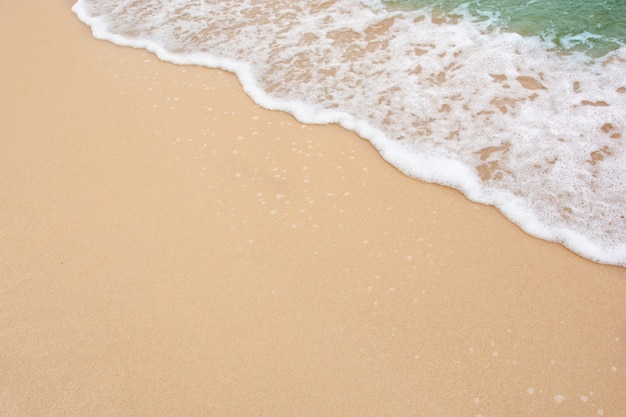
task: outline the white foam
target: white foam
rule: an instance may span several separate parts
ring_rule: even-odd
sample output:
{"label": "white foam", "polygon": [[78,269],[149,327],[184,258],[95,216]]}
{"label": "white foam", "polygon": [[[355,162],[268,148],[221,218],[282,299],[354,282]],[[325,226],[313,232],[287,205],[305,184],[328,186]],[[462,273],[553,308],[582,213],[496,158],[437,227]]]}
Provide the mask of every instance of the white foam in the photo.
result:
{"label": "white foam", "polygon": [[573,35],[568,35],[561,37],[560,41],[563,46],[567,49],[571,49],[579,45],[590,45],[590,40],[595,39],[602,39],[602,36],[585,31],[581,33]]}
{"label": "white foam", "polygon": [[219,68],[236,73],[250,97],[266,108],[287,111],[305,123],[338,123],[370,141],[387,160],[409,176],[458,188],[472,200],[493,205],[529,233],[546,240],[557,241],[593,261],[626,266],[626,185],[624,143],[626,132],[626,52],[623,48],[600,61],[578,54],[563,56],[549,51],[541,42],[514,34],[485,33],[468,19],[443,24],[433,21],[427,13],[390,11],[374,0],[296,0],[289,2],[226,0],[218,2],[171,0],[166,8],[155,0],[79,0],[72,9],[92,29],[94,36],[119,44],[147,49],[165,61]]}

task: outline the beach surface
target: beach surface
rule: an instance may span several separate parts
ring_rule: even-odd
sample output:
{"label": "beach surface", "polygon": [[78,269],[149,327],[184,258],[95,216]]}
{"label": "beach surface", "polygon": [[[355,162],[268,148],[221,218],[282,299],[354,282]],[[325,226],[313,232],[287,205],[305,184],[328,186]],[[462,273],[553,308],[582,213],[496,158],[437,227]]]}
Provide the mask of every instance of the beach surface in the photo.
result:
{"label": "beach surface", "polygon": [[492,208],[472,203],[455,190],[411,180],[383,161],[369,143],[337,126],[307,126],[289,115],[259,108],[244,94],[235,76],[222,71],[163,63],[147,52],[97,41],[70,11],[72,1],[5,0],[0,5],[0,33],[4,55],[0,73],[0,411],[2,416],[495,416],[624,416],[626,401],[626,269],[592,263],[555,244],[530,237]]}

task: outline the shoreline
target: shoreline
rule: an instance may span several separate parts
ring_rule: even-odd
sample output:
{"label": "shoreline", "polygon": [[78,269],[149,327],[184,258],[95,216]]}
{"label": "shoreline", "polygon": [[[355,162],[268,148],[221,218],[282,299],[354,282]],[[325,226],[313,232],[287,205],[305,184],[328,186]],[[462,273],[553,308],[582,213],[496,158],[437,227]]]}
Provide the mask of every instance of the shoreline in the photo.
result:
{"label": "shoreline", "polygon": [[[80,4],[90,0],[81,0],[72,8],[80,20],[91,26],[95,37],[123,46],[149,50],[163,61],[217,68],[236,73],[248,95],[260,106],[293,114],[301,123],[320,124],[336,123],[367,139],[389,163],[410,177],[456,188],[475,202],[493,206],[533,237],[563,244],[568,249],[594,262],[626,267],[626,223],[621,215],[626,208],[614,195],[623,194],[619,179],[619,157],[604,158],[615,153],[623,130],[621,109],[626,103],[614,94],[623,90],[620,52],[593,64],[579,56],[567,58],[525,37],[522,46],[507,36],[466,33],[467,45],[459,47],[444,34],[437,35],[440,26],[427,19],[413,22],[408,14],[394,17],[391,33],[370,21],[373,38],[369,47],[377,50],[355,55],[353,65],[342,64],[340,49],[315,43],[310,48],[290,47],[306,41],[281,43],[278,39],[300,38],[299,31],[336,33],[332,27],[307,27],[287,18],[281,35],[260,36],[260,32],[274,33],[273,24],[249,27],[261,37],[248,38],[236,28],[244,22],[230,21],[234,16],[245,15],[246,6],[221,8],[227,3],[218,2],[203,11],[190,4],[188,12],[167,19],[163,14],[152,24],[149,15],[139,27],[161,26],[160,36],[175,42],[168,47],[166,39],[151,38],[150,34],[127,37],[109,32],[101,18],[93,18]],[[197,27],[190,15],[207,12],[214,16],[206,30],[216,30],[216,37],[191,36],[188,48],[215,49],[222,58],[208,53],[169,52],[167,48],[176,48],[176,26]],[[413,56],[412,38],[429,37],[431,45],[412,58],[408,68],[417,65],[416,69],[405,74],[395,56]],[[123,17],[122,9],[110,10],[110,19],[126,21],[113,32],[134,31],[134,24]],[[273,21],[271,15],[281,15],[281,3],[267,3],[262,21]],[[399,71],[366,71],[370,59]],[[607,96],[603,110],[586,108],[596,102],[580,98]],[[439,72],[451,50],[455,50],[452,61],[458,70]],[[360,9],[357,1],[354,19],[365,24],[369,8]],[[395,52],[375,46],[395,38],[399,42]],[[506,37],[500,57],[491,49]],[[383,7],[375,19],[385,21],[390,12]],[[284,65],[290,55],[304,65]],[[255,44],[259,47],[244,52],[239,46]],[[587,137],[584,148],[576,145],[578,137]],[[453,31],[466,25],[443,25]],[[333,77],[322,76],[332,67]],[[451,91],[464,91],[452,99]],[[322,13],[342,13],[332,8]],[[389,82],[398,88],[384,89]],[[407,35],[392,36],[394,30]],[[437,76],[446,81],[432,83]],[[245,62],[254,61],[254,70]],[[515,140],[524,131],[524,140]],[[319,64],[328,68],[315,70]]]}
{"label": "shoreline", "polygon": [[626,408],[624,341],[626,326],[626,269],[592,263],[557,245],[527,236],[493,208],[469,202],[460,192],[410,179],[387,164],[367,142],[335,125],[306,126],[286,114],[262,109],[245,96],[235,76],[222,71],[166,64],[148,53],[95,40],[70,11],[71,1],[58,5],[11,0],[4,6],[2,34],[9,45],[0,83],[3,96],[0,175],[3,180],[0,256],[1,339],[7,341],[0,354],[0,414],[17,415],[418,415],[617,415]]}

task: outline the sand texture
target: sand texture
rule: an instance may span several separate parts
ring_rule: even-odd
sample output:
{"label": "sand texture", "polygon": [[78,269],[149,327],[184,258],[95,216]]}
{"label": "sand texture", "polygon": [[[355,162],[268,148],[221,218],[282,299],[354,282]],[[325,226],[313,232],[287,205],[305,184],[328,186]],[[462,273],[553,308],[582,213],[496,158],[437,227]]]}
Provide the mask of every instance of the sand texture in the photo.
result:
{"label": "sand texture", "polygon": [[0,34],[2,41],[0,136],[0,416],[391,416],[618,416],[626,416],[626,269],[590,263],[558,245],[530,238],[492,208],[474,204],[453,190],[408,179],[383,161],[369,143],[336,126],[304,126],[288,115],[259,108],[246,97],[235,77],[222,71],[166,64],[146,52],[95,40],[70,11],[71,1],[4,0],[0,4]]}

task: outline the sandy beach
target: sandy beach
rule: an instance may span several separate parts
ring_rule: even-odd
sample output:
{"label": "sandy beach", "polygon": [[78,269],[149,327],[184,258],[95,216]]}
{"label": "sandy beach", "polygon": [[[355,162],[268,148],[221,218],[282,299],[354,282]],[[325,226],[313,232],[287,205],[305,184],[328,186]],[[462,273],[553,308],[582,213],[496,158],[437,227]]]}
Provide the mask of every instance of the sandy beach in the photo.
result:
{"label": "sandy beach", "polygon": [[98,41],[70,10],[72,1],[5,0],[0,6],[0,29],[4,55],[0,75],[0,416],[444,416],[625,416],[626,405],[626,269],[592,263],[555,244],[530,237],[492,208],[472,203],[457,191],[407,178],[384,161],[369,143],[337,126],[307,126],[289,115],[259,108],[244,94],[236,77],[223,71],[166,64],[147,52]]}

